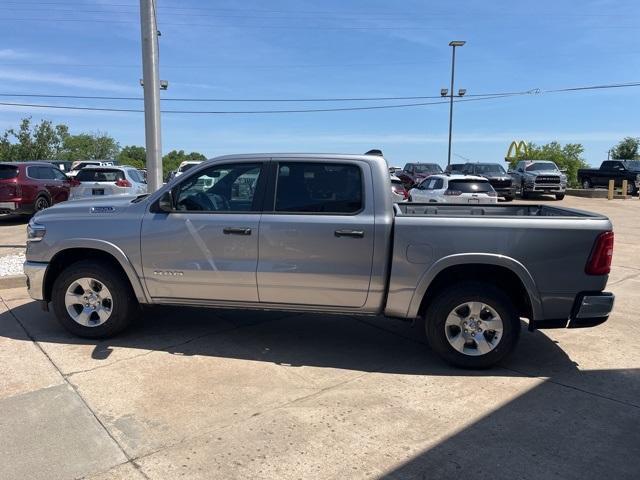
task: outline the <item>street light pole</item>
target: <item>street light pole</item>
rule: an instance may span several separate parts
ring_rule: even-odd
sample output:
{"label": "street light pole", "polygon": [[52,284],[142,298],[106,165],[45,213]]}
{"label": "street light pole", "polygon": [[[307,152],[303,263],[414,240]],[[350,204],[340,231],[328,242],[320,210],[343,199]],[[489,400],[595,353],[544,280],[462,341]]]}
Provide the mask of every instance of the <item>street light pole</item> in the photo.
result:
{"label": "street light pole", "polygon": [[454,89],[455,67],[455,59],[456,47],[461,47],[467,42],[463,41],[453,41],[448,44],[452,47],[452,66],[451,71],[450,96],[449,94],[450,100],[449,125],[448,148],[448,155],[447,166],[449,166],[451,162],[452,129],[453,119],[453,109]]}
{"label": "street light pole", "polygon": [[160,90],[158,44],[158,31],[155,14],[154,0],[140,0],[140,13],[141,29],[143,76],[145,123],[146,159],[148,189],[150,193],[155,191],[163,184],[162,179],[161,125],[160,120]]}

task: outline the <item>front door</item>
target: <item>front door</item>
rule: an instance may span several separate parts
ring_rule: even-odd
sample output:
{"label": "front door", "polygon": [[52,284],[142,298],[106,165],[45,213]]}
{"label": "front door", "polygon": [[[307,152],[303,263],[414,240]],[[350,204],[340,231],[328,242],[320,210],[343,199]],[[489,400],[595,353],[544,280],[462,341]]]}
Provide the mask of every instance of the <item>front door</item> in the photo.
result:
{"label": "front door", "polygon": [[263,163],[254,161],[209,166],[185,176],[172,190],[174,211],[167,213],[147,213],[143,219],[141,239],[142,260],[145,280],[150,295],[157,299],[193,299],[207,301],[258,302],[256,277],[262,184],[264,180],[262,175]]}
{"label": "front door", "polygon": [[258,272],[257,276],[260,301],[270,303],[359,307],[364,305],[368,295],[372,264],[374,227],[373,198],[364,195],[364,182],[372,183],[368,164],[358,162],[278,161],[275,174],[275,190],[268,209],[266,204],[260,231]]}

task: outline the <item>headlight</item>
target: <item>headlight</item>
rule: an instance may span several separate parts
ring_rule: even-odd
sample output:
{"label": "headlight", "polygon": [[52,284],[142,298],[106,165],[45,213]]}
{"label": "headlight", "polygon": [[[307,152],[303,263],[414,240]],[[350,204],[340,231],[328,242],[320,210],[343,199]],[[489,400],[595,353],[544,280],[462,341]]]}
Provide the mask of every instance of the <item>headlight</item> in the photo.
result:
{"label": "headlight", "polygon": [[46,231],[45,226],[38,224],[31,220],[27,226],[27,242],[37,242],[42,240],[45,235]]}

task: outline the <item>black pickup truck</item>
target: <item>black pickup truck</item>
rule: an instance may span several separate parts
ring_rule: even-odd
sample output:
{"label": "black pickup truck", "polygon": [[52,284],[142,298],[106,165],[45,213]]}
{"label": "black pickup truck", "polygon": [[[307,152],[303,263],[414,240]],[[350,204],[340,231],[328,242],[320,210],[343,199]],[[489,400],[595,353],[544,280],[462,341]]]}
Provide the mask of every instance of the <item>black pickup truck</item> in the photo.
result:
{"label": "black pickup truck", "polygon": [[602,162],[600,169],[579,169],[577,173],[578,180],[585,189],[597,187],[607,187],[610,180],[614,179],[616,188],[622,185],[623,179],[628,181],[627,193],[633,195],[637,194],[640,186],[640,161],[636,160],[610,160]]}

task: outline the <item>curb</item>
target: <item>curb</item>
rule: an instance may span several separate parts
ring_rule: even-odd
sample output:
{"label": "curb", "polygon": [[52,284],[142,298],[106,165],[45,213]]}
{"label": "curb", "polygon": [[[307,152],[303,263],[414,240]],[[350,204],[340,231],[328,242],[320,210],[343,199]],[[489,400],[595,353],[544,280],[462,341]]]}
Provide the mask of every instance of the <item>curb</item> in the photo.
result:
{"label": "curb", "polygon": [[7,276],[0,277],[0,290],[13,288],[26,287],[26,277],[23,273],[19,275],[15,275]]}
{"label": "curb", "polygon": [[578,197],[587,198],[602,198],[606,199],[609,192],[605,189],[566,189],[566,195],[574,196]]}

